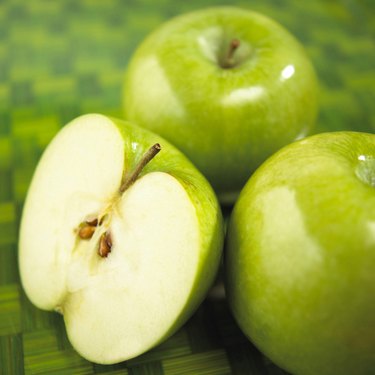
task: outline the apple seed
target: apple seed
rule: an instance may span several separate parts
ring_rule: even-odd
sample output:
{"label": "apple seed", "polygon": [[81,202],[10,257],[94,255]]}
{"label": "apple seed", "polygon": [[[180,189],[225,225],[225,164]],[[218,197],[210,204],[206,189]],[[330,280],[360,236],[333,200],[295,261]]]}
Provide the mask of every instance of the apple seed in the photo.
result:
{"label": "apple seed", "polygon": [[106,233],[103,233],[100,239],[98,251],[98,253],[102,258],[107,257],[110,252],[111,252],[112,244],[112,240],[111,236],[109,232],[104,232]]}
{"label": "apple seed", "polygon": [[90,239],[93,235],[95,231],[96,227],[87,223],[85,223],[79,230],[78,234],[81,239]]}
{"label": "apple seed", "polygon": [[[78,234],[81,239],[88,239],[92,238],[93,235],[98,224],[98,220],[97,218],[92,218],[94,219],[87,220],[83,223],[80,226],[80,230],[79,228]],[[100,225],[102,221],[101,219],[101,221],[99,224]]]}
{"label": "apple seed", "polygon": [[95,218],[91,220],[86,220],[86,224],[88,224],[88,225],[96,227],[98,224],[98,220],[99,219]]}

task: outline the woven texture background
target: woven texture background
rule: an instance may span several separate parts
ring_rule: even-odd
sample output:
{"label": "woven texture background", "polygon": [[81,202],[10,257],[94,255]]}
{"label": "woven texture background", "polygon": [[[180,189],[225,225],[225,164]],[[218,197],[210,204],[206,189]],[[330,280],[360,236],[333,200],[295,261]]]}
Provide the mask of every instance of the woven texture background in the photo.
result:
{"label": "woven texture background", "polygon": [[[124,71],[130,56],[144,36],[165,20],[177,14],[210,5],[228,4],[229,2],[210,0],[193,0],[186,2],[167,0],[48,1],[0,0],[0,374],[87,374],[96,373],[119,374],[193,374],[197,375],[252,374],[285,374],[257,351],[243,336],[235,324],[224,300],[207,299],[188,323],[170,339],[155,349],[133,360],[113,366],[101,366],[85,361],[72,349],[67,339],[63,321],[58,314],[39,311],[26,298],[20,285],[17,264],[17,241],[19,221],[23,203],[34,168],[45,147],[61,126],[83,113],[96,112],[121,117],[121,89]],[[321,84],[321,108],[317,131],[348,129],[375,132],[375,73],[375,6],[373,0],[302,1],[298,0],[239,1],[229,3],[260,11],[276,19],[296,35],[304,44],[317,69]]]}

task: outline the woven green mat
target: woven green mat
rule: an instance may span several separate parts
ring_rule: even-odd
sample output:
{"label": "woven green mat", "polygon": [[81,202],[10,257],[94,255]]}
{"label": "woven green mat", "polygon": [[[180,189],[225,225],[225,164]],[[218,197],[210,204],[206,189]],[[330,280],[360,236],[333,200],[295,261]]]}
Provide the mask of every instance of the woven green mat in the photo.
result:
{"label": "woven green mat", "polygon": [[[193,374],[197,375],[252,374],[284,374],[242,336],[230,315],[225,300],[206,300],[188,323],[170,339],[155,349],[133,360],[113,366],[100,366],[87,362],[74,352],[67,339],[62,318],[56,314],[43,312],[30,305],[21,288],[17,266],[17,234],[22,206],[31,176],[42,151],[61,126],[80,114],[91,112],[98,112],[121,117],[121,86],[124,70],[131,54],[144,36],[163,21],[179,13],[209,5],[228,4],[229,2],[210,0],[192,0],[184,3],[171,0],[47,1],[1,0],[0,5],[0,374],[89,374],[93,373],[128,374]],[[375,88],[375,12],[373,0],[302,1],[298,0],[236,1],[230,4],[260,11],[276,19],[292,31],[305,45],[317,69],[321,84],[321,108],[317,131],[347,129],[375,132]]]}

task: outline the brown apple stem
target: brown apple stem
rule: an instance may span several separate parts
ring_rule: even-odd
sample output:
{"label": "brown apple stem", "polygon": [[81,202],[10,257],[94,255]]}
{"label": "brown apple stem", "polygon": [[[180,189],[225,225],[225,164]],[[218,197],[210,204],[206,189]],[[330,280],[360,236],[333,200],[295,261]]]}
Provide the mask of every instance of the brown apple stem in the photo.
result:
{"label": "brown apple stem", "polygon": [[123,180],[119,190],[121,194],[122,193],[126,190],[134,183],[145,166],[158,154],[161,149],[160,143],[156,143],[145,153],[129,177]]}
{"label": "brown apple stem", "polygon": [[227,69],[231,68],[235,65],[234,56],[235,51],[237,50],[240,45],[240,41],[237,39],[232,39],[229,45],[229,47],[223,61],[222,62],[221,67],[225,69]]}

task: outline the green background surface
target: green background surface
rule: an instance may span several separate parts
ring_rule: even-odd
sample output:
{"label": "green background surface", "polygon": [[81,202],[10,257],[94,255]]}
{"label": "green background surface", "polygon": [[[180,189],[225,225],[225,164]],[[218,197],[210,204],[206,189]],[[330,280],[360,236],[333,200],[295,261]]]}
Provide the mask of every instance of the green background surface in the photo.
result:
{"label": "green background surface", "polygon": [[48,1],[0,0],[0,374],[87,374],[96,373],[119,374],[194,374],[198,375],[247,374],[285,374],[257,351],[240,332],[229,313],[225,300],[207,299],[188,323],[170,339],[155,349],[133,360],[112,366],[100,366],[87,362],[74,352],[67,339],[62,318],[54,313],[43,312],[33,307],[22,292],[17,265],[17,241],[19,222],[25,195],[36,164],[45,147],[61,127],[80,114],[95,112],[121,117],[121,90],[124,72],[129,58],[139,42],[152,30],[165,20],[180,13],[212,5],[236,5],[262,12],[274,18],[285,26],[303,42],[317,70],[321,85],[320,100],[321,108],[316,131],[351,129],[359,131],[375,132],[374,88],[375,84],[375,8],[373,0],[302,1],[298,0],[236,1],[192,0],[187,2],[167,0],[91,1]]}

